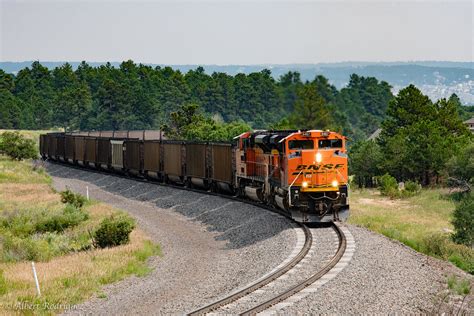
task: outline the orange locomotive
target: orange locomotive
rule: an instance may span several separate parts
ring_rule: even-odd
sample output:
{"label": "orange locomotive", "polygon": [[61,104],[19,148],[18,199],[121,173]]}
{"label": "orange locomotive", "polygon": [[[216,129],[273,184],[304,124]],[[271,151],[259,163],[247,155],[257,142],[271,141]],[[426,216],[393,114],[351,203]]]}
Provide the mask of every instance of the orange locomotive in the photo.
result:
{"label": "orange locomotive", "polygon": [[335,132],[316,130],[304,131],[259,131],[243,133],[237,137],[238,143],[235,154],[235,186],[239,194],[254,200],[272,204],[291,213],[295,220],[303,222],[318,222],[338,220],[345,220],[349,215],[348,192],[348,162],[345,144],[347,138]]}

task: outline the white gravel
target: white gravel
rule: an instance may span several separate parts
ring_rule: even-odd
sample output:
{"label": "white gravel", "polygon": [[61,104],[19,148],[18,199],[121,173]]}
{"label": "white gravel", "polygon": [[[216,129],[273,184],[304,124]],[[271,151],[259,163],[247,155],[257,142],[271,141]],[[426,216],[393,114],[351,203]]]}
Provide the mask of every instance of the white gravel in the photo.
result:
{"label": "white gravel", "polygon": [[76,312],[91,314],[180,314],[197,308],[212,301],[217,297],[243,286],[262,276],[285,260],[296,244],[296,234],[290,221],[258,207],[213,196],[145,183],[141,183],[131,180],[69,168],[61,165],[47,164],[47,168],[53,179],[53,185],[58,191],[67,188],[85,195],[87,185],[91,198],[99,200],[126,211],[136,218],[139,226],[149,234],[153,240],[161,244],[164,256],[160,258],[152,258],[149,264],[155,269],[146,277],[132,277],[104,288],[106,299],[94,298],[80,305]]}

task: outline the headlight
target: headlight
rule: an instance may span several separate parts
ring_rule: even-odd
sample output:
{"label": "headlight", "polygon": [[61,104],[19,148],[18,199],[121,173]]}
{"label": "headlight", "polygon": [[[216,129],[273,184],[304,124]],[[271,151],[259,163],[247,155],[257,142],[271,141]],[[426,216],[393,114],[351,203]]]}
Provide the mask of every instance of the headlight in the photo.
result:
{"label": "headlight", "polygon": [[305,188],[309,187],[308,186],[308,182],[307,181],[303,181],[302,183],[302,187]]}
{"label": "headlight", "polygon": [[316,161],[317,163],[321,163],[322,159],[322,157],[321,153],[317,152],[319,153],[316,153],[316,157],[315,155]]}
{"label": "headlight", "polygon": [[338,187],[338,181],[337,180],[333,180],[332,182],[332,186],[334,187]]}

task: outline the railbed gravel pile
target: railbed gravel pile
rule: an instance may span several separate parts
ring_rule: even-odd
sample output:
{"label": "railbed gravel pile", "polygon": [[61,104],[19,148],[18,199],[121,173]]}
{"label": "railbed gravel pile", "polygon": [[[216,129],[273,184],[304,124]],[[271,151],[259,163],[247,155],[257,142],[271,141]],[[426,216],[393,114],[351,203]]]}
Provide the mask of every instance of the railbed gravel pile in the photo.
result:
{"label": "railbed gravel pile", "polygon": [[152,240],[161,244],[164,257],[151,259],[149,265],[155,269],[145,277],[131,277],[104,288],[105,299],[96,297],[80,305],[70,313],[91,314],[179,314],[196,309],[259,278],[284,261],[296,245],[295,226],[289,220],[254,206],[218,197],[135,181],[104,174],[99,174],[55,164],[45,164],[53,179],[53,185],[58,190],[63,190],[67,187],[78,193],[85,194],[88,185],[90,197],[126,211],[136,218],[140,228],[147,232]]}

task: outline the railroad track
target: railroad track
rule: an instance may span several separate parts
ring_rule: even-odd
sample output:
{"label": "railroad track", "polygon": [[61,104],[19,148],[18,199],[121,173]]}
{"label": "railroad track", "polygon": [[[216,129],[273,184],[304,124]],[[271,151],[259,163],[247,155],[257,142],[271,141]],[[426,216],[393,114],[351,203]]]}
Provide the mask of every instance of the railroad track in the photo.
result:
{"label": "railroad track", "polygon": [[[293,260],[298,262],[291,266],[285,266],[278,270],[278,278],[273,273],[259,282],[255,283],[228,296],[189,313],[191,316],[202,315],[210,313],[223,314],[255,315],[279,304],[283,304],[274,310],[275,311],[290,304],[284,302],[322,278],[335,267],[343,256],[345,252],[347,245],[345,234],[339,225],[334,223],[325,229],[332,230],[334,236],[337,240],[337,246],[334,252],[325,261],[320,257],[321,253],[318,250],[317,259],[311,257],[317,250],[316,243],[312,242],[313,238],[309,237],[311,240],[311,245],[309,250],[305,252],[304,258],[301,257],[303,250]],[[311,229],[305,225],[305,232],[309,232],[312,235],[317,230],[321,231],[321,227]],[[315,261],[319,261],[319,267],[314,271]],[[290,276],[295,280],[291,281]]]}
{"label": "railroad track", "polygon": [[[334,251],[322,261],[316,246],[321,244],[312,242],[314,232],[323,228],[311,228],[306,225],[294,222],[303,230],[303,237],[299,236],[297,246],[302,244],[296,255],[290,257],[271,272],[253,283],[199,309],[191,312],[187,315],[201,315],[221,312],[227,314],[255,315],[258,313],[266,311],[280,304],[284,307],[289,304],[284,302],[300,293],[328,274],[339,262],[346,252],[347,244],[345,229],[338,224],[332,223],[325,229],[330,229],[337,240],[332,242]],[[209,194],[254,205],[280,214],[292,220],[286,213],[264,204],[227,195],[168,184],[164,184],[141,178],[131,177],[106,171],[76,166],[61,162],[51,161],[55,164],[58,164],[81,170],[85,170],[95,173],[110,175],[122,178],[133,179],[137,181],[167,186],[179,189]],[[318,252],[319,267],[313,272],[308,271],[314,268],[312,254]],[[289,275],[300,275],[296,283],[288,282]],[[251,305],[248,301],[258,301],[259,303]],[[261,290],[266,287],[270,287],[269,291]],[[262,291],[268,295],[261,295]],[[309,272],[309,276],[303,277]],[[272,293],[270,298],[268,293]]]}

